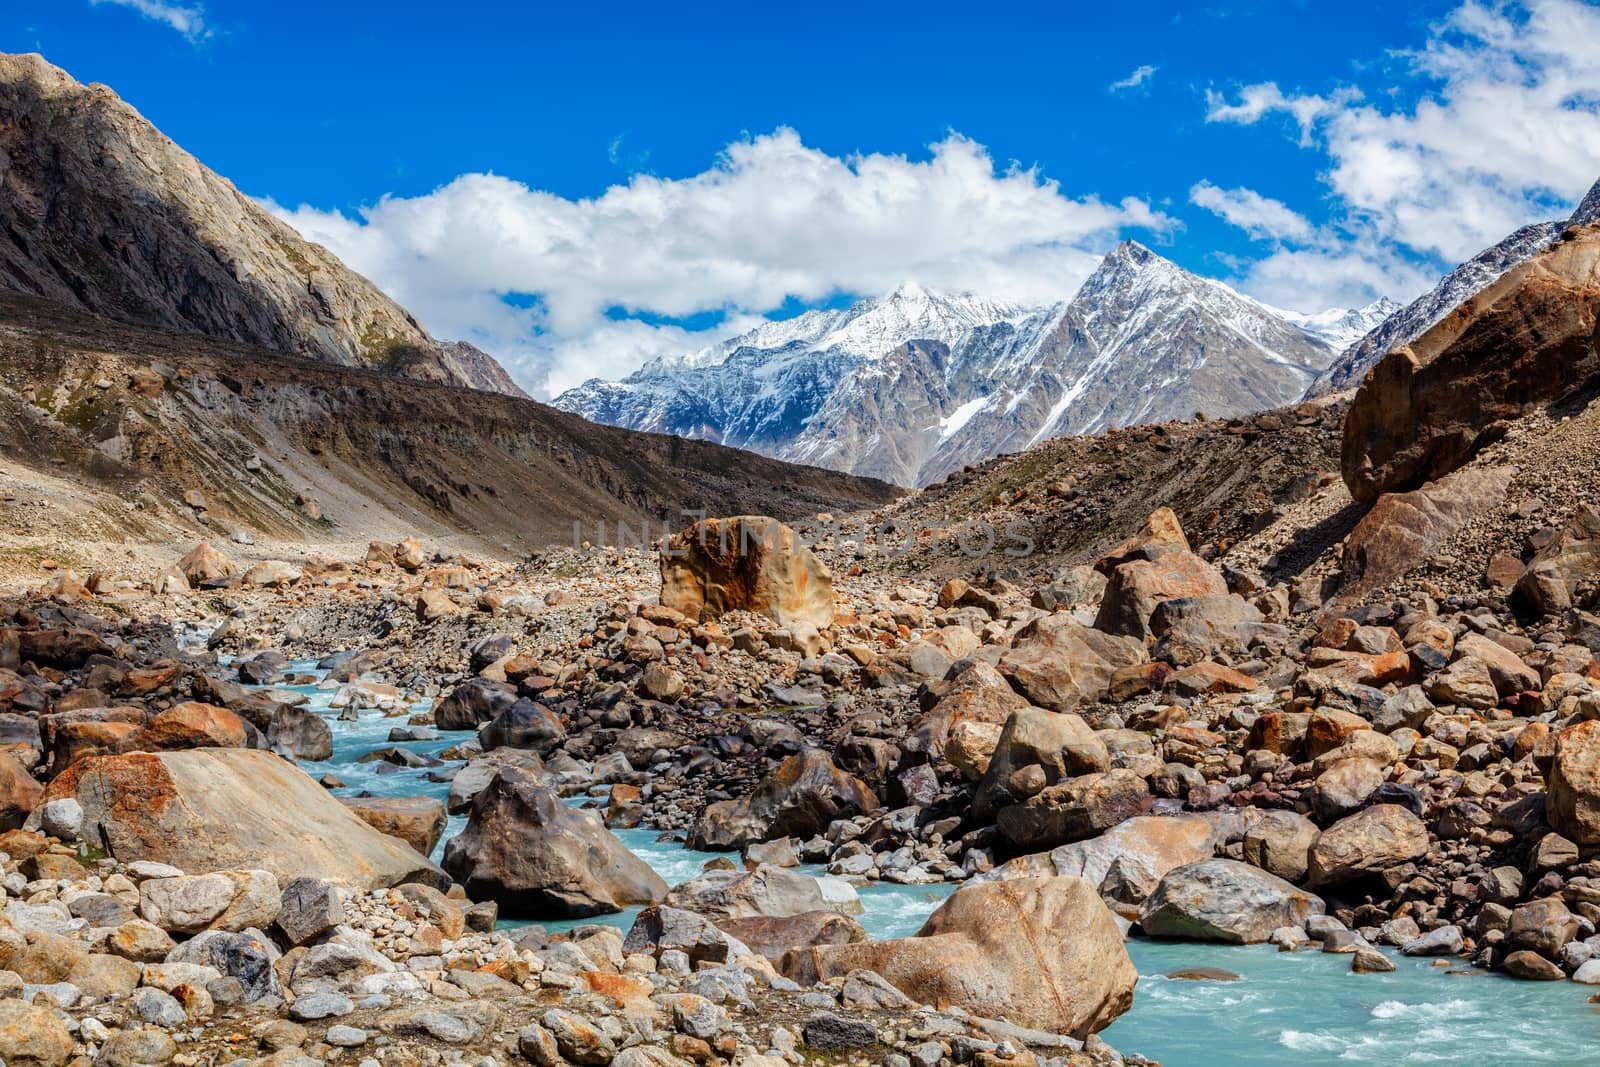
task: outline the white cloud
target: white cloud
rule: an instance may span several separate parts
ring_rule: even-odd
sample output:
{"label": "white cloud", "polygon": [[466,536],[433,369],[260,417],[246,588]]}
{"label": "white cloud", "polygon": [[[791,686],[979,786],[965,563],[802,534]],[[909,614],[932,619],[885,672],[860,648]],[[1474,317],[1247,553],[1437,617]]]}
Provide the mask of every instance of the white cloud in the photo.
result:
{"label": "white cloud", "polygon": [[1108,92],[1118,92],[1134,89],[1146,84],[1152,79],[1158,68],[1152,65],[1146,64],[1136,68],[1125,78],[1115,81],[1108,86]]}
{"label": "white cloud", "polygon": [[198,5],[184,5],[165,2],[161,0],[90,0],[92,7],[108,4],[132,9],[148,19],[165,24],[194,43],[211,36],[211,31],[207,26],[204,9]]}
{"label": "white cloud", "polygon": [[1231,224],[1246,231],[1253,238],[1265,240],[1303,240],[1311,235],[1313,228],[1305,217],[1294,211],[1281,201],[1266,197],[1248,188],[1223,189],[1203,179],[1190,189],[1190,202],[1215,213]]}
{"label": "white cloud", "polygon": [[[1208,121],[1251,125],[1277,113],[1293,118],[1301,143],[1324,154],[1332,220],[1248,269],[1244,284],[1263,298],[1305,307],[1309,294],[1350,293],[1365,270],[1378,284],[1397,285],[1409,278],[1428,279],[1531,221],[1562,217],[1600,174],[1600,7],[1577,0],[1530,0],[1524,5],[1463,3],[1431,29],[1423,48],[1389,57],[1423,89],[1419,96],[1368,100],[1349,87],[1318,93],[1285,92],[1273,81],[1245,86],[1232,95],[1208,92]],[[1406,298],[1428,283],[1420,280],[1407,289],[1368,290]]]}
{"label": "white cloud", "polygon": [[[607,316],[610,308],[678,320],[718,311],[742,323],[782,306],[788,297],[817,302],[839,293],[879,293],[909,278],[934,287],[977,290],[997,298],[1044,302],[1069,296],[1097,262],[1095,254],[1127,228],[1165,231],[1171,221],[1141,201],[1071,196],[1035,169],[997,166],[984,147],[954,133],[932,147],[926,160],[882,153],[839,158],[803,144],[797,132],[787,128],[734,143],[704,172],[678,180],[638,174],[594,199],[570,200],[497,175],[467,174],[424,196],[384,198],[353,217],[305,206],[292,210],[266,205],[310,239],[325,245],[416,313],[437,336],[470,338],[502,358],[527,387],[549,395],[592,377],[624,374],[650,356],[697,347],[727,331],[698,331]],[[503,294],[534,294],[533,307],[509,307]]]}

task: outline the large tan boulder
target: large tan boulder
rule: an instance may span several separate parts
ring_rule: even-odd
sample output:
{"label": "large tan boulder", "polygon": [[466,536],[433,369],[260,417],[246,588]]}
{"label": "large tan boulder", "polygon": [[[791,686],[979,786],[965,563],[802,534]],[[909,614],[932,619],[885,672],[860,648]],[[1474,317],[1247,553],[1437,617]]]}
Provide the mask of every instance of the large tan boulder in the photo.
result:
{"label": "large tan boulder", "polygon": [[183,751],[96,756],[78,760],[50,783],[42,801],[74,797],[84,810],[82,838],[104,848],[122,863],[148,859],[191,871],[263,869],[284,883],[305,875],[366,890],[414,880],[443,882],[442,872],[409,846],[368,826],[292,763],[262,750],[205,748]]}
{"label": "large tan boulder", "polygon": [[190,586],[197,586],[203,582],[226,578],[238,572],[238,566],[207,543],[202,542],[198,544],[177,561],[176,567],[184,576]]}
{"label": "large tan boulder", "polygon": [[1116,568],[1123,564],[1137,560],[1151,561],[1173,552],[1190,552],[1191,546],[1176,515],[1170,507],[1162,506],[1151,513],[1139,531],[1111,550],[1094,564],[1094,570],[1109,578]]}
{"label": "large tan boulder", "polygon": [[1128,819],[1095,838],[1063,845],[1053,850],[1016,857],[986,877],[999,880],[1046,875],[1064,875],[1084,878],[1096,886],[1108,905],[1126,917],[1133,918],[1139,905],[1151,894],[1170,870],[1213,857],[1219,837],[1215,822],[1202,816],[1186,815],[1169,817],[1142,815]]}
{"label": "large tan boulder", "polygon": [[1084,704],[1091,704],[1105,697],[1113,674],[1120,668],[1146,663],[1148,657],[1142,640],[1110,634],[1078,623],[1067,613],[1054,613],[1031,622],[1019,632],[1012,648],[1002,655],[997,669],[1034,705],[1064,713]]}
{"label": "large tan boulder", "polygon": [[0,751],[0,831],[19,828],[38,805],[44,788],[34,779],[17,759],[8,752]]}
{"label": "large tan boulder", "polygon": [[1220,570],[1191,552],[1174,548],[1153,560],[1137,559],[1118,565],[1111,571],[1094,625],[1097,630],[1143,639],[1152,635],[1151,618],[1158,606],[1166,600],[1226,596],[1230,592]]}
{"label": "large tan boulder", "polygon": [[1357,880],[1423,857],[1428,853],[1429,839],[1425,823],[1409,809],[1395,804],[1376,804],[1340,820],[1317,836],[1308,854],[1308,884],[1315,886],[1337,885]]}
{"label": "large tan boulder", "polygon": [[833,626],[834,610],[831,572],[799,539],[794,530],[766,515],[705,519],[671,537],[661,552],[661,604],[699,621],[710,621],[729,611],[742,610],[765,615],[783,625],[801,621],[823,629]]}
{"label": "large tan boulder", "polygon": [[1553,756],[1546,778],[1547,788],[1546,819],[1557,833],[1579,845],[1600,845],[1600,720],[1586,720],[1561,731],[1555,738]]}
{"label": "large tan boulder", "polygon": [[1345,420],[1341,466],[1346,485],[1357,501],[1371,501],[1384,492],[1412,489],[1458,469],[1494,438],[1497,424],[1518,417],[1536,404],[1560,398],[1600,376],[1596,323],[1600,316],[1600,227],[1591,226],[1514,267],[1451,312],[1410,345],[1392,350],[1370,371],[1354,397]]}
{"label": "large tan boulder", "polygon": [[974,802],[974,814],[981,819],[989,818],[1000,807],[1026,800],[1031,793],[1019,794],[1012,777],[1025,768],[1038,767],[1040,773],[1036,776],[1039,786],[1052,786],[1066,778],[1104,770],[1110,766],[1110,753],[1105,744],[1080,716],[1025,706],[1010,715],[997,741]]}
{"label": "large tan boulder", "polygon": [[1083,1039],[1107,1026],[1131,1006],[1137,975],[1114,917],[1088,881],[1073,877],[1040,877],[964,885],[931,915],[920,931],[911,938],[843,945],[823,945],[789,954],[784,968],[800,980],[827,980],[860,968],[876,972],[912,999],[942,1009],[959,1007],[972,1013]]}

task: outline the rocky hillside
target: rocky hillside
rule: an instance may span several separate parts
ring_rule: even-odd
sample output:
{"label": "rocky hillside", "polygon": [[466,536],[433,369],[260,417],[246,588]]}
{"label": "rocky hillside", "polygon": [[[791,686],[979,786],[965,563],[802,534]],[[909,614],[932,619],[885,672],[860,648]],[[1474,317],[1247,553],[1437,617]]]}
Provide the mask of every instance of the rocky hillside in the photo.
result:
{"label": "rocky hillside", "polygon": [[0,55],[0,286],[112,319],[236,341],[331,364],[368,368],[416,379],[524,396],[503,368],[469,343],[439,344],[410,314],[320,246],[308,242],[166,137],[105,85],[82,85],[38,55]]}
{"label": "rocky hillside", "polygon": [[782,458],[881,478],[901,485],[926,485],[965,465],[1058,436],[1205,414],[1227,416],[1271,408],[1296,400],[1343,346],[1389,310],[1388,305],[1304,317],[1266,307],[1218,283],[1189,273],[1133,241],[1114,249],[1073,299],[1042,309],[1015,308],[909,286],[844,312],[815,312],[688,357],[656,361],[621,382],[592,381],[557,398],[556,405],[597,421],[719,440]]}
{"label": "rocky hillside", "polygon": [[1568,228],[1600,221],[1600,182],[1596,183],[1568,219],[1531,224],[1518,230],[1447,273],[1433,289],[1392,314],[1344,352],[1313,384],[1306,396],[1314,397],[1357,387],[1367,370],[1393,349],[1412,342],[1468,299],[1488,286],[1508,270],[1549,247]]}
{"label": "rocky hillside", "polygon": [[[487,546],[527,549],[574,541],[573,522],[583,523],[582,539],[612,543],[617,522],[681,525],[683,508],[795,516],[874,505],[893,498],[892,487],[828,471],[785,464],[708,443],[595,426],[530,400],[399,379],[365,370],[310,363],[261,349],[95,319],[38,299],[0,294],[0,451],[21,485],[43,485],[63,477],[96,492],[108,535],[131,524],[149,537],[194,536],[197,521],[226,536],[237,529],[297,541],[461,535]],[[50,536],[48,512],[28,529]]]}

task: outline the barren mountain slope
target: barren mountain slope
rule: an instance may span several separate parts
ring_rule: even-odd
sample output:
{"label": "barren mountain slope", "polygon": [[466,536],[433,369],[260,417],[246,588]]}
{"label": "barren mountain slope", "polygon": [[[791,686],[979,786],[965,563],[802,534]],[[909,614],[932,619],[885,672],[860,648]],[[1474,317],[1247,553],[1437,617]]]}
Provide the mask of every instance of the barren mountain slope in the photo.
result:
{"label": "barren mountain slope", "polygon": [[523,395],[502,367],[468,343],[440,344],[401,307],[319,245],[311,244],[178,146],[104,85],[82,85],[38,55],[0,55],[0,287],[39,296],[111,318],[253,344],[329,363],[369,367],[409,377]]}
{"label": "barren mountain slope", "polygon": [[70,479],[103,495],[102,509],[113,527],[131,513],[187,520],[182,494],[192,489],[202,492],[213,537],[240,527],[288,540],[312,541],[458,535],[521,549],[572,542],[574,521],[594,543],[615,540],[615,522],[682,524],[680,510],[702,507],[714,513],[764,512],[784,517],[882,504],[896,494],[890,486],[824,470],[793,466],[713,444],[598,426],[531,401],[289,359],[268,351],[94,319],[42,301],[0,293],[0,456],[17,482],[31,482],[29,471]]}

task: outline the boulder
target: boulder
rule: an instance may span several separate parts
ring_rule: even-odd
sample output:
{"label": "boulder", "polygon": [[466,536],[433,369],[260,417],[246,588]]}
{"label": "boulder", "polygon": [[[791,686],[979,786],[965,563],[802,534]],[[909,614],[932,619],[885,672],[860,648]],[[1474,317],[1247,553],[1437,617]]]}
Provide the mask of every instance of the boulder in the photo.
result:
{"label": "boulder", "polygon": [[72,1035],[56,1015],[43,1007],[37,1007],[17,999],[0,999],[0,1059],[9,1067],[61,1067],[72,1058],[74,1047]]}
{"label": "boulder", "polygon": [[239,931],[252,928],[265,928],[275,921],[281,909],[281,895],[277,879],[270,872],[258,870],[237,870],[173,877],[147,879],[140,883],[140,913],[145,920],[169,933],[193,934],[203,930]]}
{"label": "boulder", "polygon": [[39,804],[44,791],[42,786],[33,778],[17,759],[8,752],[0,751],[0,830],[19,829]]}
{"label": "boulder", "polygon": [[730,611],[749,611],[769,617],[782,625],[803,621],[822,630],[833,626],[834,608],[831,573],[800,540],[794,530],[765,515],[704,519],[671,537],[661,551],[661,604],[699,621],[710,621]]}
{"label": "boulder", "polygon": [[128,743],[127,748],[155,751],[210,747],[227,748],[255,747],[261,738],[255,728],[227,708],[195,701],[187,701],[156,714]]}
{"label": "boulder", "polygon": [[1475,517],[1489,513],[1504,497],[1515,470],[1508,467],[1474,468],[1458,471],[1406,493],[1383,493],[1347,536],[1342,545],[1343,581],[1334,606],[1354,605],[1371,592],[1383,588],[1431,559],[1449,538]]}
{"label": "boulder", "polygon": [[443,867],[464,887],[470,899],[496,901],[503,916],[515,918],[580,917],[618,912],[628,904],[657,904],[667,893],[666,883],[607,830],[597,814],[572,808],[543,785],[539,776],[517,768],[502,768],[474,799],[466,829],[447,843]]}
{"label": "boulder", "polygon": [[710,870],[672,888],[664,898],[667,905],[704,916],[718,922],[734,918],[788,917],[815,911],[855,914],[861,911],[860,900],[848,883],[833,877],[817,877],[777,867],[762,865],[752,871]]}
{"label": "boulder", "polygon": [[339,801],[365,822],[380,832],[400,839],[424,856],[430,856],[447,828],[447,816],[444,803],[433,797],[419,796],[398,797],[341,797]]}
{"label": "boulder", "polygon": [[543,762],[537,754],[525,750],[502,748],[471,759],[457,770],[451,780],[446,806],[448,815],[464,814],[469,811],[473,800],[489,783],[502,768],[511,767],[536,775],[542,772]]}
{"label": "boulder", "polygon": [[997,825],[1004,836],[1022,849],[1039,850],[1096,836],[1130,818],[1147,812],[1154,801],[1146,780],[1131,770],[1116,768],[1105,772],[1079,775],[1050,786],[1022,803],[1000,808],[997,817]]}
{"label": "boulder", "polygon": [[1088,881],[1071,876],[965,884],[935,911],[914,937],[856,944],[819,946],[789,954],[784,969],[801,980],[841,978],[856,970],[873,971],[915,1001],[943,1010],[956,1006],[984,1018],[1004,1018],[1016,1024],[1084,1039],[1109,1025],[1131,1005],[1137,973],[1127,954],[1117,922]]}
{"label": "boulder", "polygon": [[558,716],[550,708],[523,697],[504,709],[479,730],[479,740],[486,751],[504,747],[530,750],[545,756],[566,740],[566,732]]}
{"label": "boulder", "polygon": [[1026,800],[1029,794],[1020,796],[1011,785],[1012,777],[1023,768],[1036,767],[1043,772],[1037,781],[1050,787],[1069,777],[1106,770],[1110,765],[1110,754],[1105,744],[1078,715],[1027,707],[1013,712],[1008,718],[997,740],[974,801],[974,814],[981,819],[989,819],[1001,807]]}
{"label": "boulder", "polygon": [[1112,676],[1118,669],[1146,662],[1148,658],[1142,640],[1112,635],[1078,623],[1070,614],[1058,613],[1039,618],[1020,629],[1012,648],[1003,654],[997,667],[1015,689],[1035,705],[1058,712],[1070,711],[1082,704],[1092,704],[1106,696]]}
{"label": "boulder", "polygon": [[435,724],[440,730],[470,730],[490,721],[502,712],[518,702],[519,698],[513,686],[481,677],[473,677],[462,683],[435,704],[433,711]]}
{"label": "boulder", "polygon": [[1140,815],[1122,822],[1097,837],[1060,846],[1052,851],[1017,857],[984,877],[990,880],[1056,875],[1082,877],[1094,885],[1113,908],[1127,916],[1151,894],[1170,870],[1213,857],[1219,838],[1213,821],[1203,816],[1187,815],[1169,817]]}
{"label": "boulder", "polygon": [[1368,372],[1345,417],[1341,469],[1346,486],[1357,501],[1368,503],[1384,492],[1413,489],[1461,467],[1496,436],[1497,427],[1541,403],[1554,400],[1594,380],[1600,373],[1595,324],[1600,315],[1600,231],[1592,226],[1512,267],[1413,341],[1390,352]]}
{"label": "boulder", "polygon": [[304,875],[335,881],[361,890],[389,886],[407,880],[440,880],[442,873],[412,848],[367,826],[292,763],[265,751],[242,749],[197,749],[184,751],[87,757],[71,765],[46,787],[45,802],[71,796],[84,809],[82,838],[97,843],[120,861],[154,860],[187,870],[227,868],[268,870],[282,883]]}
{"label": "boulder", "polygon": [[[983,662],[973,662],[937,690],[937,699],[928,713],[917,724],[901,745],[902,752],[921,760],[935,760],[942,755],[949,759],[948,747],[954,733],[970,726],[980,729],[966,731],[974,737],[992,728],[995,738],[1013,711],[1028,706],[1028,702],[1013,689],[995,667]],[[973,753],[981,758],[982,767],[987,768],[988,753]],[[974,777],[981,777],[982,770],[975,761],[971,766],[978,771]]]}
{"label": "boulder", "polygon": [[788,952],[827,945],[859,944],[870,940],[868,933],[856,919],[831,911],[818,910],[783,916],[755,916],[719,919],[718,927],[762,956],[778,964]]}
{"label": "boulder", "polygon": [[333,757],[333,738],[331,728],[321,715],[301,707],[281,705],[273,710],[266,734],[266,742],[272,750],[298,760],[325,761]]}
{"label": "boulder", "polygon": [[237,565],[205,542],[198,544],[177,561],[176,567],[183,575],[191,587],[199,587],[202,583],[224,579],[238,572]]}
{"label": "boulder", "polygon": [[1171,870],[1139,910],[1139,922],[1147,936],[1243,944],[1266,942],[1279,927],[1303,927],[1308,917],[1324,913],[1322,900],[1271,874],[1241,861],[1218,858],[1201,861]]}
{"label": "boulder", "polygon": [[1581,583],[1600,575],[1600,513],[1587,503],[1580,506],[1564,526],[1547,532],[1539,544],[1534,555],[1515,583],[1514,598],[1520,606],[1539,614],[1557,614],[1573,607],[1573,597]]}
{"label": "boulder", "polygon": [[1286,881],[1297,882],[1305,877],[1308,867],[1310,849],[1319,833],[1317,826],[1304,816],[1295,811],[1269,811],[1245,832],[1243,843],[1243,856],[1246,861]]}
{"label": "boulder", "polygon": [[1094,624],[1096,630],[1143,639],[1152,635],[1150,620],[1158,605],[1163,601],[1181,598],[1227,597],[1229,592],[1225,579],[1214,566],[1189,551],[1175,550],[1163,554],[1154,560],[1138,559],[1119,565],[1112,570]]}
{"label": "boulder", "polygon": [[1308,855],[1309,884],[1315,886],[1338,885],[1376,874],[1427,855],[1429,841],[1427,828],[1420,818],[1410,810],[1397,804],[1376,804],[1342,819],[1318,835]]}
{"label": "boulder", "polygon": [[865,782],[836,768],[827,753],[817,748],[806,748],[787,758],[746,797],[708,804],[689,833],[689,848],[711,851],[730,851],[776,837],[789,836],[805,839],[824,832],[832,821],[869,812],[878,807],[878,799]]}
{"label": "boulder", "polygon": [[1586,720],[1566,728],[1555,736],[1552,757],[1546,777],[1547,789],[1546,818],[1556,833],[1581,846],[1600,845],[1600,720]]}
{"label": "boulder", "polygon": [[1171,508],[1163,506],[1151,513],[1139,531],[1111,550],[1094,564],[1094,571],[1108,577],[1121,565],[1136,561],[1153,561],[1173,552],[1189,552],[1191,547],[1181,527],[1181,523]]}

